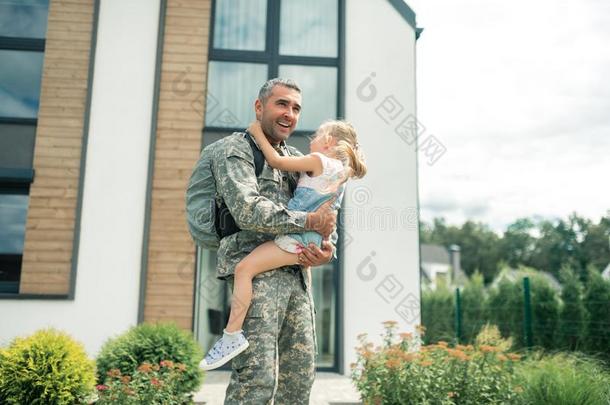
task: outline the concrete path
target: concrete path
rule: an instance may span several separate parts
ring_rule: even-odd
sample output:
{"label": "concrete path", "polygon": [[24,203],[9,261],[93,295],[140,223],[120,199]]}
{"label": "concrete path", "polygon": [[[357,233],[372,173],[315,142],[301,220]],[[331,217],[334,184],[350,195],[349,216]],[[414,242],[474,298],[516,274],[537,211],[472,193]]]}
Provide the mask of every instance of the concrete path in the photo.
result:
{"label": "concrete path", "polygon": [[[351,383],[349,378],[339,374],[334,373],[318,372],[313,387],[310,400],[310,405],[352,405],[361,404],[359,395]],[[214,371],[206,373],[203,387],[195,396],[195,404],[218,405],[223,404],[226,389],[229,380],[230,372],[226,371]]]}

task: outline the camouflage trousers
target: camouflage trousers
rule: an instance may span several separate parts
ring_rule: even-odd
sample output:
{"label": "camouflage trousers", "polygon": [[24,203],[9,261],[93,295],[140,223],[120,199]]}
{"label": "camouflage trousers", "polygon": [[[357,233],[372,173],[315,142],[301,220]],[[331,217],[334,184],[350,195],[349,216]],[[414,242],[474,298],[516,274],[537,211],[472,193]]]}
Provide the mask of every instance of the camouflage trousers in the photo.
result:
{"label": "camouflage trousers", "polygon": [[[226,394],[225,404],[262,404],[287,405],[308,404],[311,389],[315,375],[315,364],[316,346],[313,302],[301,271],[289,267],[262,273],[253,280],[253,299],[247,314],[243,329],[250,345],[244,352],[231,361],[233,370]],[[229,285],[232,289],[232,278]]]}

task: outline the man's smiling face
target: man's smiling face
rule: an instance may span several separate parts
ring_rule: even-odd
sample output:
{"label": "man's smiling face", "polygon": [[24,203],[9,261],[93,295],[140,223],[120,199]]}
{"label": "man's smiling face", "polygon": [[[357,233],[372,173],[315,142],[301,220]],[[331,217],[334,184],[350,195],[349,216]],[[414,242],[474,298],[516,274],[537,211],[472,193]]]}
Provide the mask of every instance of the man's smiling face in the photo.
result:
{"label": "man's smiling face", "polygon": [[256,100],[255,105],[256,116],[260,120],[263,131],[269,138],[270,142],[274,143],[278,143],[287,139],[295,129],[300,115],[301,107],[301,94],[297,91],[291,88],[280,85],[275,85],[272,89],[271,94],[265,102],[259,99]]}

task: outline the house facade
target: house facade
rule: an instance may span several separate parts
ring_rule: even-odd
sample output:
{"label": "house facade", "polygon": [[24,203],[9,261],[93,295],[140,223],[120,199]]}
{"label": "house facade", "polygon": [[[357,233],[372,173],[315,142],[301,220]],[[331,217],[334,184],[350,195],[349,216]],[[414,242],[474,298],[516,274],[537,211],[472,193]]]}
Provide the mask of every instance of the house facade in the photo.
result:
{"label": "house facade", "polygon": [[421,277],[421,288],[435,290],[438,286],[451,287],[462,287],[467,283],[468,278],[461,268],[461,248],[457,245],[453,244],[447,248],[443,246],[435,244],[428,244],[422,243],[420,247]]}
{"label": "house facade", "polygon": [[202,148],[234,131],[243,130],[254,117],[253,103],[263,81],[278,76],[294,78],[303,90],[303,110],[298,127],[289,142],[307,153],[308,136],[326,119],[345,118],[355,126],[367,156],[369,175],[348,185],[339,227],[338,260],[313,270],[320,369],[346,373],[355,357],[356,335],[365,332],[376,337],[384,320],[397,319],[402,330],[411,331],[420,321],[417,159],[419,128],[416,118],[415,47],[419,32],[413,11],[401,0],[84,0],[31,0],[20,2],[0,0],[0,271],[0,344],[43,327],[59,327],[83,342],[91,355],[95,355],[105,340],[140,322],[171,321],[192,332],[206,349],[224,323],[231,294],[224,283],[214,277],[216,253],[196,248],[187,231],[184,210],[184,195],[188,179]]}

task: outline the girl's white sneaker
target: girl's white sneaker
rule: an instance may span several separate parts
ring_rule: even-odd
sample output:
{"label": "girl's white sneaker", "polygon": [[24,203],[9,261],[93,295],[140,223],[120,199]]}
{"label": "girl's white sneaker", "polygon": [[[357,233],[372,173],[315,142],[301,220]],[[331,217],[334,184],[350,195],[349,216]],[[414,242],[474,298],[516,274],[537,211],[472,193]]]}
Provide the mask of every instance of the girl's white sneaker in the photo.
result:
{"label": "girl's white sneaker", "polygon": [[212,370],[222,366],[248,348],[249,344],[242,331],[235,332],[230,334],[225,331],[223,335],[213,346],[199,365],[200,368],[206,371]]}

